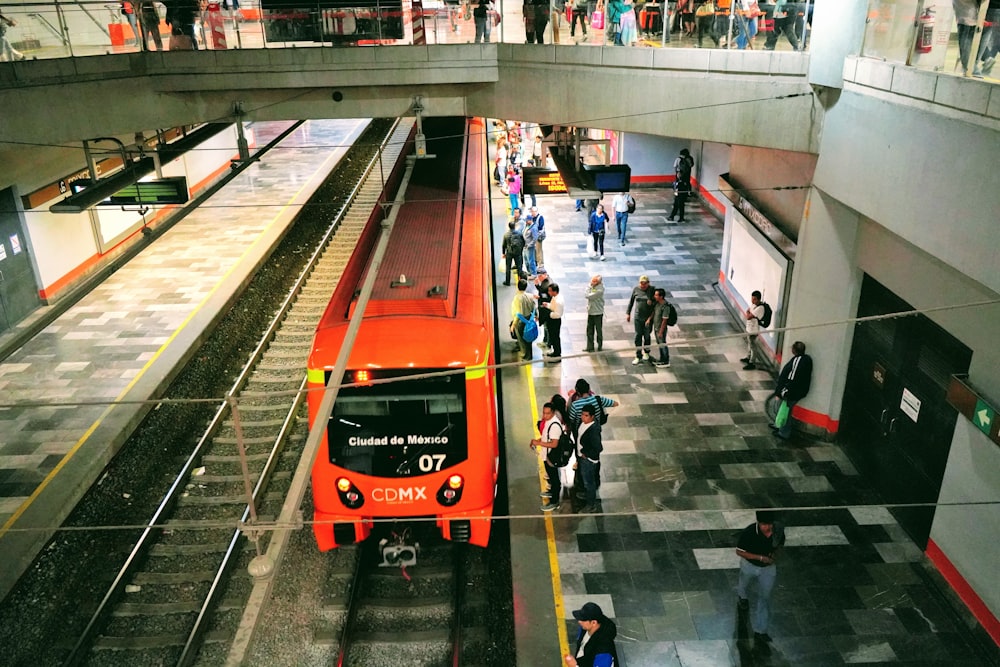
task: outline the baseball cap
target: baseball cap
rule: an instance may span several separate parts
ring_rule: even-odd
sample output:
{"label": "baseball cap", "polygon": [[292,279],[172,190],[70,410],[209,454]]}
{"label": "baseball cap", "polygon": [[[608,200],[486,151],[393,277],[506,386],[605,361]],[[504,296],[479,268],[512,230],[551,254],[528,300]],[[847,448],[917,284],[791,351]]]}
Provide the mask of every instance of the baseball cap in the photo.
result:
{"label": "baseball cap", "polygon": [[541,265],[540,265],[536,267],[536,275],[546,274],[547,276],[547,271],[545,267]]}
{"label": "baseball cap", "polygon": [[758,523],[767,524],[773,524],[776,517],[776,513],[772,511],[765,510],[761,510],[756,512],[756,519]]}
{"label": "baseball cap", "polygon": [[590,602],[586,602],[581,609],[573,611],[572,613],[575,619],[581,621],[587,621],[604,620],[604,615],[602,609],[596,603]]}
{"label": "baseball cap", "polygon": [[642,275],[639,277],[639,281],[642,282],[649,282],[649,279],[647,275]]}

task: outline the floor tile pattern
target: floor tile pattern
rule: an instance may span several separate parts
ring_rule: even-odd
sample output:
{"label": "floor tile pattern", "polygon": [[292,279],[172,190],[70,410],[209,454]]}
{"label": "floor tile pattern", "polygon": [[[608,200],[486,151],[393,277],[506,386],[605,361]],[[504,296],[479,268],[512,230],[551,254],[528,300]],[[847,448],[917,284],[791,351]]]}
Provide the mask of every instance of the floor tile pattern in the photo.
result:
{"label": "floor tile pattern", "polygon": [[[715,291],[722,244],[722,225],[697,205],[684,223],[667,220],[670,190],[637,190],[638,210],[629,217],[627,246],[607,236],[604,262],[591,257],[585,214],[574,211],[572,200],[550,197],[538,199],[549,229],[543,261],[566,300],[561,363],[533,364],[538,401],[571,388],[578,377],[587,378],[598,393],[620,400],[605,427],[602,461],[601,516],[564,518],[569,501],[553,514],[568,630],[576,636],[570,611],[591,599],[616,620],[627,667],[750,665],[930,664],[965,665],[989,664],[973,648],[956,613],[933,588],[918,550],[836,443],[811,442],[799,437],[787,443],[772,437],[762,405],[774,383],[769,371],[742,371],[743,341]],[[631,289],[643,273],[678,307],[679,323],[670,330],[670,368],[631,364],[635,353],[585,355],[585,288],[594,272],[602,274],[606,287],[605,350],[631,348],[633,332],[624,315]],[[740,530],[754,520],[754,508],[806,508],[783,512],[788,544],[778,565],[769,650],[754,646],[747,616],[737,610],[735,588],[739,566],[733,549]]]}

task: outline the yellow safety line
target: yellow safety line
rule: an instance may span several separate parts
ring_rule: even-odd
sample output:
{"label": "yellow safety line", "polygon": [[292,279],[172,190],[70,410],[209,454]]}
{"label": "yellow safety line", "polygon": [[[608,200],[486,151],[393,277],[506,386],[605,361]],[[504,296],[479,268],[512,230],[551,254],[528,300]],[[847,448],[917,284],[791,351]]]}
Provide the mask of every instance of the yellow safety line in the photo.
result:
{"label": "yellow safety line", "polygon": [[[116,406],[112,403],[104,411],[52,470],[39,484],[34,491],[16,510],[0,529],[0,539],[4,536],[17,521],[37,499],[48,485],[78,451]],[[244,260],[256,244],[249,245],[245,251],[217,283],[213,288],[150,359],[114,400],[121,400],[143,376],[161,355],[214,295],[229,276]],[[277,221],[292,204],[312,179],[310,177],[260,232],[258,239]]]}
{"label": "yellow safety line", "polygon": [[[560,648],[560,657],[569,654],[569,643],[565,620],[565,608],[562,595],[560,573],[557,554],[553,522],[550,513],[543,513],[546,532],[548,552],[554,599],[554,604]],[[532,424],[537,424],[539,418],[537,397],[533,380],[532,365],[521,366],[523,371],[526,375],[529,396],[531,400],[531,406]],[[542,459],[536,456],[539,472],[539,483],[540,489],[545,489],[547,482],[547,477]]]}

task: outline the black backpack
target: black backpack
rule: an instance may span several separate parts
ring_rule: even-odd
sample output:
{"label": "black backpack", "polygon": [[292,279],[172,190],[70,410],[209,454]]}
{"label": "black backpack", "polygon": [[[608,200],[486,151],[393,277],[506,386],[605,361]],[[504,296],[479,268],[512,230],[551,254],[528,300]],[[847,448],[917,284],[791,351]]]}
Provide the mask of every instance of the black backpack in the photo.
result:
{"label": "black backpack", "polygon": [[765,328],[770,326],[773,314],[771,306],[766,302],[761,302],[762,307],[763,305],[764,311],[763,316],[759,318],[759,322],[760,326]]}
{"label": "black backpack", "polygon": [[676,309],[673,304],[667,303],[668,312],[667,317],[667,326],[675,326],[678,318]]}
{"label": "black backpack", "polygon": [[602,402],[602,398],[598,395],[595,394],[596,404],[596,411],[595,418],[598,419],[601,425],[605,425],[608,420],[608,415]]}
{"label": "black backpack", "polygon": [[569,430],[563,427],[560,437],[556,446],[549,451],[548,456],[549,463],[557,468],[565,467],[571,459],[575,449],[575,444]]}
{"label": "black backpack", "polygon": [[635,212],[636,208],[636,200],[631,195],[627,195],[626,203],[627,205],[627,212],[631,214]]}

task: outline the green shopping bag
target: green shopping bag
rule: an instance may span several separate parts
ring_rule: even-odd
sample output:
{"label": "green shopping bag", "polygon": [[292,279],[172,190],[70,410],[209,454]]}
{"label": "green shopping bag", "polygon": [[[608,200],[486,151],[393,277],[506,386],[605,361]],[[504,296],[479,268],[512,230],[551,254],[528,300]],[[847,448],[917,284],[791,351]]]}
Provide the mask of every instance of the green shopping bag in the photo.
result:
{"label": "green shopping bag", "polygon": [[782,400],[774,420],[775,427],[779,428],[783,427],[787,423],[790,413],[790,408],[786,400]]}

